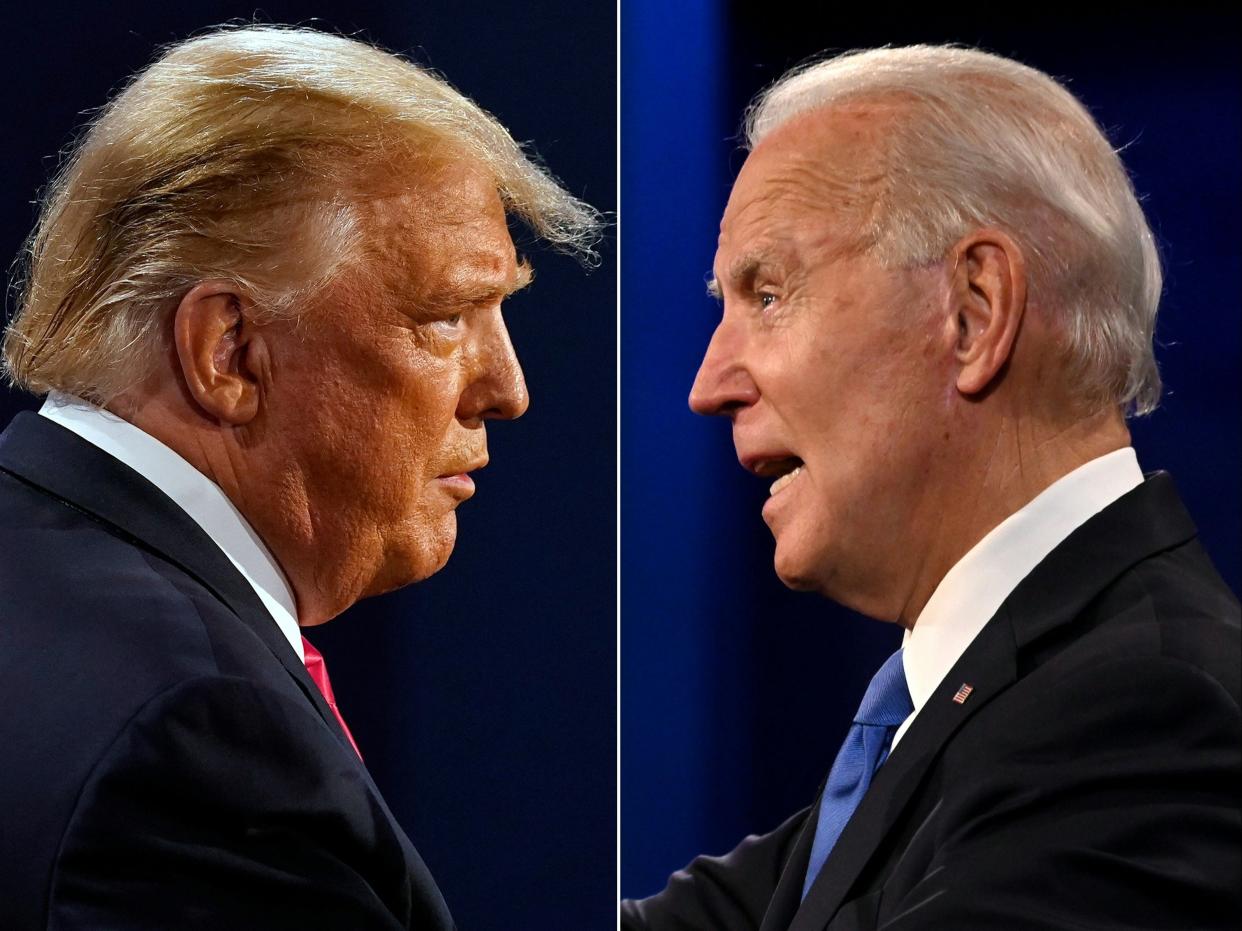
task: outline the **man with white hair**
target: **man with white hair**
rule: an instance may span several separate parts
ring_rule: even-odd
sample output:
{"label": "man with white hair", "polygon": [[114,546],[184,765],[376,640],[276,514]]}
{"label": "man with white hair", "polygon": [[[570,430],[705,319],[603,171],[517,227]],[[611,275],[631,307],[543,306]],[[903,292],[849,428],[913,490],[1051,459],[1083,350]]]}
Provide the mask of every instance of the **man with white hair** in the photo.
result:
{"label": "man with white hair", "polygon": [[212,32],[171,48],[99,113],[50,187],[28,247],[20,305],[4,339],[5,363],[12,381],[48,399],[39,414],[20,414],[0,439],[0,746],[0,924],[2,928],[451,928],[452,920],[431,875],[374,786],[334,698],[323,661],[299,629],[328,621],[360,599],[426,578],[445,565],[456,540],[455,508],[474,493],[469,473],[487,463],[485,421],[520,417],[527,405],[526,387],[501,314],[502,300],[530,280],[507,231],[510,211],[553,245],[590,257],[599,217],[534,164],[496,120],[431,73],[366,44],[311,30],[253,26]]}
{"label": "man with white hair", "polygon": [[747,113],[749,149],[722,220],[712,286],[724,308],[690,394],[694,411],[729,417],[742,467],[773,482],[762,514],[775,538],[775,568],[782,581],[905,628],[904,645],[876,672],[814,804],[766,836],[748,838],[726,857],[698,857],[653,898],[622,904],[624,928],[662,929],[1234,928],[1241,918],[1242,818],[1238,805],[1242,736],[1238,602],[1214,570],[1167,474],[1142,476],[1125,419],[1154,409],[1161,390],[1151,344],[1162,278],[1152,235],[1119,158],[1081,104],[1052,78],[1013,61],[964,48],[918,46],[853,53],[812,65],[780,80]]}

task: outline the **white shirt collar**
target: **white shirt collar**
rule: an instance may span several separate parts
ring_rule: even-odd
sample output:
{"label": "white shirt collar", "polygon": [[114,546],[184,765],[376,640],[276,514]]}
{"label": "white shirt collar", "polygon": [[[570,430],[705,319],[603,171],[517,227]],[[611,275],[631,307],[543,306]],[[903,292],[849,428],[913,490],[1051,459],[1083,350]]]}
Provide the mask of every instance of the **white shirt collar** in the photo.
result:
{"label": "white shirt collar", "polygon": [[305,659],[293,594],[285,576],[261,539],[220,488],[172,449],[130,423],[79,398],[55,391],[50,393],[38,414],[63,426],[138,472],[175,502],[209,535],[251,586],[301,660]]}
{"label": "white shirt collar", "polygon": [[1014,589],[1051,551],[1091,517],[1143,482],[1135,451],[1128,446],[1095,459],[1066,474],[989,532],[947,572],[904,639],[903,664],[914,710],[893,737],[895,747],[933,691]]}

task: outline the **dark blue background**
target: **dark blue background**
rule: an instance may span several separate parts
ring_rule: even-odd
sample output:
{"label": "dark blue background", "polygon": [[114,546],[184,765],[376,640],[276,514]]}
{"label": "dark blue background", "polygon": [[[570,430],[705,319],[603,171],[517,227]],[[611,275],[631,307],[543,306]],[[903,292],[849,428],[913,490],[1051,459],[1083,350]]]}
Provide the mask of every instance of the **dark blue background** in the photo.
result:
{"label": "dark blue background", "polygon": [[1224,577],[1237,592],[1240,583],[1239,496],[1239,45],[1236,19],[1201,17],[1056,18],[1033,11],[1013,27],[984,10],[938,8],[934,14],[869,14],[835,3],[795,14],[771,3],[624,1],[622,13],[623,226],[622,387],[622,894],[637,897],[659,891],[669,873],[699,853],[723,853],[749,832],[767,831],[813,799],[872,673],[900,641],[900,631],[782,587],[771,570],[772,540],[759,515],[768,483],[748,477],[737,465],[727,421],[695,418],[685,407],[691,381],[720,311],[701,284],[714,255],[718,220],[743,155],[736,136],[745,103],[790,67],[821,51],[918,42],[962,41],[1015,57],[1067,80],[1120,146],[1162,247],[1168,274],[1157,339],[1166,392],[1161,410],[1132,426],[1140,463],[1172,472]]}
{"label": "dark blue background", "polygon": [[[606,928],[615,925],[616,662],[615,651],[615,243],[604,245],[602,267],[587,276],[568,258],[524,247],[538,270],[535,285],[512,301],[507,314],[533,400],[524,420],[489,428],[492,463],[479,477],[477,497],[459,510],[459,544],[446,570],[424,584],[359,605],[312,636],[327,657],[337,697],[380,787],[435,875],[462,929]],[[438,69],[536,149],[570,190],[605,210],[615,210],[615,9],[612,1],[544,0],[537,4],[337,1],[320,3],[266,2],[257,17],[266,22],[305,22],[314,16],[340,31],[356,32]],[[38,3],[19,16],[7,15],[0,59],[5,143],[0,149],[0,256],[15,256],[34,219],[33,199],[88,109],[97,108],[126,77],[151,59],[155,47],[235,17],[255,18],[253,3]],[[0,424],[36,401],[10,393],[0,399]]]}

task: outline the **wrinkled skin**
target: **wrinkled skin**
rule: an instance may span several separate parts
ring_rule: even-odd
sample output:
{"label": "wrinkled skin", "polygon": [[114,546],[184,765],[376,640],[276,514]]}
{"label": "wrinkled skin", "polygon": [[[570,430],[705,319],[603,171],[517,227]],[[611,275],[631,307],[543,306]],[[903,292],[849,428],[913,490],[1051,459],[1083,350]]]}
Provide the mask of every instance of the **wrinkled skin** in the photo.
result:
{"label": "wrinkled skin", "polygon": [[381,182],[356,208],[367,251],[360,268],[346,269],[294,316],[269,321],[229,279],[205,281],[191,289],[174,314],[171,370],[113,405],[113,409],[173,448],[223,489],[272,553],[294,591],[300,625],[322,624],[360,599],[426,578],[444,566],[456,541],[456,508],[474,493],[470,472],[487,464],[486,420],[518,418],[528,406],[528,392],[501,313],[502,300],[529,280],[529,268],[518,264],[500,198],[490,180],[457,160],[445,160]]}
{"label": "wrinkled skin", "polygon": [[775,486],[762,513],[776,540],[775,569],[787,586],[813,590],[867,615],[911,626],[948,569],[999,522],[1076,466],[1129,443],[1118,408],[1082,410],[1048,316],[1029,312],[1022,246],[1002,230],[983,228],[969,232],[940,260],[922,267],[887,268],[868,252],[867,229],[884,177],[879,143],[889,120],[902,118],[901,106],[879,102],[813,110],[782,125],[756,147],[739,174],[721,223],[713,286],[724,308],[692,388],[690,406],[699,413],[729,416],[740,462]]}
{"label": "wrinkled skin", "polygon": [[854,247],[857,207],[871,184],[865,164],[873,124],[856,118],[786,127],[763,142],[747,160],[735,184],[722,221],[714,272],[724,309],[691,392],[691,405],[697,412],[730,416],[739,458],[745,467],[773,480],[775,464],[794,456],[804,463],[800,472],[766,502],[762,513],[776,540],[775,568],[790,587],[816,590],[858,607],[873,603],[871,589],[884,587],[891,576],[892,546],[911,530],[910,522],[928,509],[921,479],[942,440],[943,396],[952,381],[931,315],[937,276],[927,271],[889,271]]}
{"label": "wrinkled skin", "polygon": [[279,439],[282,455],[270,463],[261,507],[282,562],[304,567],[296,584],[301,622],[305,600],[343,605],[430,576],[445,564],[456,542],[456,507],[474,493],[466,474],[487,464],[486,419],[519,417],[528,405],[525,383],[501,314],[501,300],[525,281],[526,271],[518,266],[499,196],[483,178],[451,166],[400,194],[367,202],[363,214],[374,235],[373,282],[347,275],[328,292],[308,320],[274,325],[287,328],[272,354],[272,386],[266,400],[266,432]]}

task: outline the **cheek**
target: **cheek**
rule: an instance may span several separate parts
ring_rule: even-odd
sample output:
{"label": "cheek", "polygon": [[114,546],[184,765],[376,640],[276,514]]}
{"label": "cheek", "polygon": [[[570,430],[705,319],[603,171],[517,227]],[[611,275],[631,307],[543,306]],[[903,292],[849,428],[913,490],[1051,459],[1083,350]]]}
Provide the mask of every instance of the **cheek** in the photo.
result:
{"label": "cheek", "polygon": [[352,452],[364,468],[369,460],[376,467],[390,461],[410,464],[433,459],[455,419],[459,364],[453,357],[442,358],[424,348],[403,344],[380,346],[385,351],[375,352],[357,362],[355,368],[361,372],[359,377],[342,379],[330,387],[325,403],[338,409],[343,439],[357,443]]}

